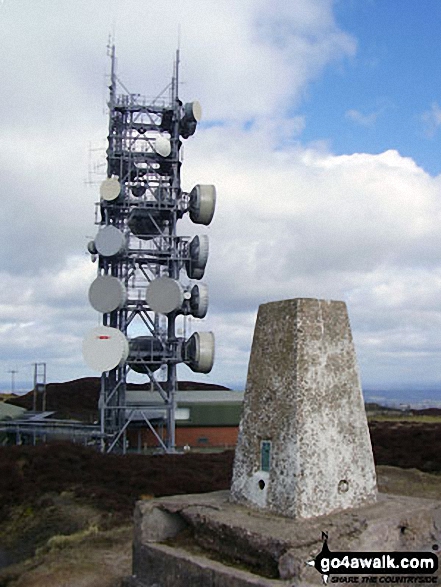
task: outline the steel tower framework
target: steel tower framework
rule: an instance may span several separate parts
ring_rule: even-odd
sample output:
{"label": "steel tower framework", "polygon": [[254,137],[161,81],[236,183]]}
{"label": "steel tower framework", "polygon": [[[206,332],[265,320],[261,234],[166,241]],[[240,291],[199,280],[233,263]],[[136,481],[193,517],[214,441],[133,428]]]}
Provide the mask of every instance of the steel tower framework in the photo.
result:
{"label": "steel tower framework", "polygon": [[[172,452],[175,448],[175,395],[177,387],[177,363],[185,362],[194,371],[209,372],[214,358],[214,339],[212,333],[196,333],[187,341],[176,336],[176,317],[188,314],[201,318],[205,315],[208,303],[207,291],[204,285],[183,286],[179,282],[181,270],[185,269],[188,278],[200,280],[203,276],[208,254],[208,238],[203,235],[194,238],[177,236],[177,222],[188,211],[193,222],[207,225],[214,214],[215,198],[214,186],[197,186],[188,194],[181,189],[180,156],[181,139],[193,135],[200,116],[199,102],[183,104],[179,98],[179,51],[177,51],[172,82],[159,97],[149,101],[138,94],[130,94],[117,78],[115,49],[113,45],[110,49],[111,67],[107,161],[107,178],[101,185],[101,199],[97,205],[96,222],[99,226],[97,237],[88,246],[89,251],[98,262],[98,276],[88,293],[91,304],[102,313],[103,329],[92,340],[97,353],[100,345],[111,344],[108,340],[117,329],[127,341],[128,351],[114,367],[102,371],[99,406],[102,451],[126,451],[126,431],[131,421],[142,419],[155,437],[158,445],[163,451]],[[162,401],[149,406],[126,405],[127,374],[130,370],[145,374]],[[109,298],[115,295],[114,285],[122,297],[109,305]],[[162,366],[167,373],[164,381],[156,375]]]}

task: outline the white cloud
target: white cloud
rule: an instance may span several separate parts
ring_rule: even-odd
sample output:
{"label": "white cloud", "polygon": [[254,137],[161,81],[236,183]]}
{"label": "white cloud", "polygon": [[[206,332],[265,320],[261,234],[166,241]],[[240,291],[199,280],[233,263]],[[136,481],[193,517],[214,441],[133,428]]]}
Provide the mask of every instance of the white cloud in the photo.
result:
{"label": "white cloud", "polygon": [[[441,180],[430,177],[410,159],[390,150],[378,155],[358,154],[341,156],[294,147],[276,153],[257,135],[240,137],[241,131],[211,129],[199,135],[192,145],[187,167],[194,182],[199,175],[207,182],[210,178],[199,165],[204,152],[212,152],[210,172],[212,178],[218,178],[219,206],[211,229],[212,251],[207,275],[212,291],[212,307],[215,323],[221,319],[236,330],[238,322],[253,321],[258,304],[271,300],[298,297],[314,297],[346,300],[352,320],[364,377],[368,383],[386,381],[398,384],[401,378],[420,383],[439,380],[441,372],[432,358],[440,347],[439,330],[441,312],[439,297],[441,292],[439,252],[441,245]],[[419,366],[426,359],[432,367],[429,372],[421,366],[412,371],[408,369],[410,355]],[[223,353],[231,342],[231,336],[218,340]],[[384,360],[385,352],[392,358],[393,371]]]}
{"label": "white cloud", "polygon": [[[83,253],[88,237],[96,234],[93,220],[98,188],[86,188],[88,141],[101,145],[106,135],[105,43],[115,21],[119,76],[131,91],[155,95],[169,82],[179,23],[182,31],[181,97],[202,100],[205,122],[223,125],[202,127],[184,145],[183,183],[188,190],[196,183],[216,183],[219,207],[209,230],[211,250],[206,282],[210,285],[211,303],[207,322],[192,328],[215,329],[218,344],[216,365],[210,378],[214,381],[244,383],[257,306],[264,301],[294,297],[320,297],[347,300],[363,372],[368,382],[441,379],[432,357],[438,351],[440,270],[440,179],[430,177],[411,160],[392,150],[378,155],[356,154],[336,157],[322,145],[303,146],[299,138],[306,122],[297,109],[311,81],[320,76],[325,67],[354,54],[357,42],[335,24],[331,0],[298,0],[291,2],[260,0],[209,2],[205,0],[165,0],[158,4],[121,0],[72,3],[62,0],[55,7],[45,3],[5,2],[0,11],[0,32],[4,49],[0,64],[0,93],[2,196],[3,221],[0,236],[0,259],[3,285],[0,295],[0,371],[19,365],[23,371],[34,361],[47,360],[50,380],[90,375],[81,358],[81,337],[100,318],[88,305],[87,290],[96,270]],[[182,221],[181,233],[198,229]],[[352,117],[363,121],[363,115],[354,111]],[[185,368],[183,378],[194,376]],[[431,116],[437,121],[435,104]]]}

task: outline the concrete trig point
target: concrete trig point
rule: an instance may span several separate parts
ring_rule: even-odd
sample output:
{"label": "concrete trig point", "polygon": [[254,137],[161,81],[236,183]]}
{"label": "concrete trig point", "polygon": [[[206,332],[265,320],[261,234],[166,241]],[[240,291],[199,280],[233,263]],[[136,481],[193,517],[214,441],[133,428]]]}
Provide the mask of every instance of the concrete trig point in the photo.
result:
{"label": "concrete trig point", "polygon": [[376,477],[355,352],[345,302],[310,299],[293,299],[261,305],[257,317],[251,354],[231,491],[233,501],[292,517],[309,518],[374,502],[376,498]]}
{"label": "concrete trig point", "polygon": [[322,532],[329,533],[331,551],[380,552],[428,550],[441,540],[441,502],[407,497],[380,494],[377,499],[375,470],[351,333],[345,303],[312,299],[295,299],[260,305],[255,329],[231,490],[198,495],[176,496],[138,502],[135,512],[135,533],[133,553],[133,574],[125,583],[126,587],[296,587],[316,586],[322,582],[316,570],[307,564],[322,549]]}

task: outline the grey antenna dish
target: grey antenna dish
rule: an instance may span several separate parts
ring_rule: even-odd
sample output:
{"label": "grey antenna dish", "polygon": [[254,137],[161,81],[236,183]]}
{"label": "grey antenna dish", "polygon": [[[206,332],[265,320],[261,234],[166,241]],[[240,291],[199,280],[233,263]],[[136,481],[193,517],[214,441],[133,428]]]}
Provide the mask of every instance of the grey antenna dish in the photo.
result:
{"label": "grey antenna dish", "polygon": [[133,195],[134,196],[138,198],[142,197],[145,194],[146,190],[146,186],[142,184],[133,186],[130,188]]}
{"label": "grey antenna dish", "polygon": [[216,200],[216,190],[214,185],[205,185],[201,184],[195,186],[190,193],[190,201],[189,212],[190,218],[193,222],[198,224],[209,225],[214,215]]}
{"label": "grey antenna dish", "polygon": [[138,373],[148,373],[149,370],[153,372],[160,368],[164,354],[161,342],[157,339],[151,336],[140,336],[130,340],[129,345],[129,360],[131,368]]}
{"label": "grey antenna dish", "polygon": [[118,309],[123,308],[127,299],[127,294],[125,286],[118,278],[108,275],[100,275],[94,280],[89,289],[89,299],[90,303],[95,310],[102,313],[108,313]]}
{"label": "grey antenna dish", "polygon": [[166,276],[164,276],[153,280],[148,286],[146,292],[146,300],[150,308],[155,312],[163,314],[167,314],[181,308],[184,301],[184,291],[182,285],[176,280]]}
{"label": "grey antenna dish", "polygon": [[189,260],[186,263],[187,276],[192,279],[201,279],[204,274],[206,264],[208,259],[209,247],[208,235],[196,235],[188,245]]}
{"label": "grey antenna dish", "polygon": [[83,341],[83,356],[87,365],[94,371],[102,372],[106,372],[124,364],[129,352],[129,344],[127,339],[121,331],[115,328],[105,326],[101,326],[95,328],[88,333]]}
{"label": "grey antenna dish", "polygon": [[192,240],[189,245],[189,253],[192,264],[196,267],[201,268],[205,268],[208,259],[209,249],[209,240],[207,235],[196,235]]}
{"label": "grey antenna dish", "polygon": [[156,139],[154,145],[154,149],[156,153],[162,157],[167,157],[170,155],[171,151],[171,144],[169,139],[160,135]]}
{"label": "grey antenna dish", "polygon": [[194,101],[185,104],[184,109],[184,115],[189,121],[194,122],[199,122],[202,118],[202,109],[201,105],[198,101]]}
{"label": "grey antenna dish", "polygon": [[207,373],[211,371],[214,362],[215,344],[214,334],[211,332],[195,332],[184,345],[186,362],[188,360],[188,365],[194,372]]}
{"label": "grey antenna dish", "polygon": [[95,239],[95,246],[99,254],[105,257],[112,257],[122,253],[125,249],[126,241],[124,234],[119,229],[112,225],[108,225],[101,229],[99,231]]}
{"label": "grey antenna dish", "polygon": [[184,114],[179,123],[179,130],[180,134],[185,140],[194,134],[196,130],[197,124],[202,117],[202,110],[199,101],[193,101],[185,104],[184,109]]}
{"label": "grey antenna dish", "polygon": [[100,195],[101,199],[109,202],[117,199],[121,192],[121,185],[117,178],[111,177],[113,178],[108,178],[104,180],[101,184],[100,189]]}
{"label": "grey antenna dish", "polygon": [[192,287],[191,292],[190,303],[191,313],[194,317],[202,319],[206,316],[208,308],[209,301],[208,288],[206,284],[200,283]]}
{"label": "grey antenna dish", "polygon": [[88,252],[92,255],[96,255],[98,252],[95,245],[95,243],[93,240],[88,242],[87,248]]}

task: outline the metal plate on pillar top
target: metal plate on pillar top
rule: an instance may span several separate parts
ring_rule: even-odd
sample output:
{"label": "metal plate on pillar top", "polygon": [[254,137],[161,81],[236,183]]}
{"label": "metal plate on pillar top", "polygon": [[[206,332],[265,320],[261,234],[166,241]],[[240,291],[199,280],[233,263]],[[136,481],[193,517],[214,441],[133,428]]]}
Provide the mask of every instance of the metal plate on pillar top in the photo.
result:
{"label": "metal plate on pillar top", "polygon": [[214,362],[215,346],[215,341],[213,332],[195,332],[184,345],[185,351],[185,358],[188,362],[188,366],[195,372],[208,373],[211,371]]}
{"label": "metal plate on pillar top", "polygon": [[100,196],[102,200],[108,201],[112,201],[118,198],[121,192],[121,186],[117,178],[111,177],[113,178],[108,178],[104,180],[101,184],[100,189]]}
{"label": "metal plate on pillar top", "polygon": [[125,335],[119,329],[103,326],[95,328],[87,334],[83,341],[83,356],[86,363],[92,370],[100,372],[109,371],[124,364],[129,354],[129,344]]}
{"label": "metal plate on pillar top", "polygon": [[191,290],[190,305],[192,315],[197,318],[205,318],[208,308],[209,301],[208,288],[206,284],[201,283],[193,286]]}
{"label": "metal plate on pillar top", "polygon": [[95,310],[102,313],[108,313],[123,307],[127,298],[127,294],[125,286],[118,278],[107,275],[99,275],[92,283],[89,289],[89,299],[90,303]]}
{"label": "metal plate on pillar top", "polygon": [[189,212],[190,218],[193,222],[198,224],[209,225],[214,215],[216,200],[216,190],[214,185],[199,184],[194,187],[190,193],[190,203]]}
{"label": "metal plate on pillar top", "polygon": [[95,246],[99,254],[106,257],[113,257],[123,252],[125,248],[125,236],[119,229],[112,225],[108,225],[100,229],[95,239]]}
{"label": "metal plate on pillar top", "polygon": [[153,280],[148,286],[146,292],[146,300],[150,308],[156,313],[167,314],[181,308],[184,300],[184,290],[179,282],[167,276],[163,276]]}
{"label": "metal plate on pillar top", "polygon": [[171,151],[171,144],[169,139],[160,135],[155,140],[154,145],[154,149],[156,153],[162,157],[167,157],[170,155]]}

